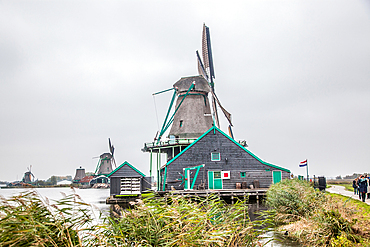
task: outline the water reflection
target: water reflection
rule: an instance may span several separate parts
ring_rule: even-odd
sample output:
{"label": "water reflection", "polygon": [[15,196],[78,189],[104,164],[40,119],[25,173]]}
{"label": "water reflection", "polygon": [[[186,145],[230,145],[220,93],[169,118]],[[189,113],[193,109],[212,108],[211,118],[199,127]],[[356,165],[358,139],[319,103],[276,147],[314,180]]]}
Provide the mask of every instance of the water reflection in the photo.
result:
{"label": "water reflection", "polygon": [[17,195],[21,193],[28,192],[33,190],[37,192],[44,198],[48,198],[50,200],[48,201],[59,200],[64,197],[63,193],[67,195],[73,194],[75,193],[79,195],[82,199],[86,203],[94,205],[98,209],[94,209],[95,213],[100,210],[104,215],[109,215],[109,205],[106,204],[105,201],[109,196],[109,189],[80,189],[76,188],[72,189],[68,187],[56,187],[52,188],[18,188],[4,189],[0,189],[0,194],[6,198]]}
{"label": "water reflection", "polygon": [[[264,234],[260,236],[264,238],[264,239],[260,242],[266,245],[263,246],[270,247],[296,247],[301,246],[300,244],[296,242],[289,239],[285,239],[282,235],[273,231],[269,231]],[[263,204],[255,202],[248,204],[248,213],[251,220],[251,221],[262,220],[261,212],[268,210],[267,206]]]}

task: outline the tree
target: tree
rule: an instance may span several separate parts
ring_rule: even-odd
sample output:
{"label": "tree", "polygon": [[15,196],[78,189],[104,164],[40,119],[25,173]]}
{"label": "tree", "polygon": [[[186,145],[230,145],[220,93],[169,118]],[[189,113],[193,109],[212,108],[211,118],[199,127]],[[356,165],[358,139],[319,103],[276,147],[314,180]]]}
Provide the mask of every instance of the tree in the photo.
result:
{"label": "tree", "polygon": [[48,183],[49,181],[52,185],[56,185],[57,183],[57,177],[56,176],[52,176],[48,179]]}

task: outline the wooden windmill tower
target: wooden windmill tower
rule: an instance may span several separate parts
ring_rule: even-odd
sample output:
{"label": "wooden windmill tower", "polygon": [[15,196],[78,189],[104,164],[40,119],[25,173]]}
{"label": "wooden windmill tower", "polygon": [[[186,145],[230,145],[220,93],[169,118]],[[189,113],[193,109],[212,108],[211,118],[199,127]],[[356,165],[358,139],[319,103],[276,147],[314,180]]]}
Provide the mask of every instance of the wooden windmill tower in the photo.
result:
{"label": "wooden windmill tower", "polygon": [[85,169],[86,168],[82,168],[81,165],[79,169],[78,167],[76,170],[75,178],[74,176],[73,182],[76,183],[77,183],[86,176]]}
{"label": "wooden windmill tower", "polygon": [[[161,154],[166,154],[168,161],[174,157],[214,125],[220,127],[216,103],[225,115],[230,124],[229,127],[230,135],[232,135],[231,128],[231,114],[226,111],[221,105],[215,93],[214,80],[215,77],[210,39],[210,32],[208,27],[204,23],[202,38],[202,52],[203,62],[197,50],[196,52],[199,76],[183,77],[174,84],[173,88],[153,94],[154,95],[173,90],[173,94],[171,102],[163,124],[161,129],[152,143],[145,143],[142,151],[151,153],[150,160],[150,176],[152,176],[153,153],[157,153],[157,177],[159,177],[159,167],[161,163]],[[171,128],[167,137],[163,137],[170,126]],[[172,110],[176,96],[177,98],[175,106]],[[171,117],[169,115],[173,112]],[[210,106],[211,101],[212,109]]]}
{"label": "wooden windmill tower", "polygon": [[98,164],[95,171],[95,175],[106,175],[110,174],[113,170],[113,165],[116,166],[115,160],[114,157],[114,147],[111,143],[110,138],[109,139],[109,147],[110,153],[104,153],[100,155]]}
{"label": "wooden windmill tower", "polygon": [[22,182],[27,183],[32,183],[34,181],[35,177],[33,173],[31,171],[32,166],[31,166],[27,168],[28,170],[29,171],[25,172],[23,179],[22,177]]}

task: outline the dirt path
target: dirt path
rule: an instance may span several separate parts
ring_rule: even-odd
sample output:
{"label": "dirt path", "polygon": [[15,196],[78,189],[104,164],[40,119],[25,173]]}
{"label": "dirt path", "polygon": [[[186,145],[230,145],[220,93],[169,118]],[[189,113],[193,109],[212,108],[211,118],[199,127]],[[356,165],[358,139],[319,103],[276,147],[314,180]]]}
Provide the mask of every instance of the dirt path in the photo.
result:
{"label": "dirt path", "polygon": [[[349,191],[345,190],[345,187],[336,185],[331,185],[332,187],[326,189],[326,191],[331,192],[329,193],[334,193],[342,195],[353,198],[353,199],[360,200],[359,197],[359,195],[355,195],[354,192]],[[366,203],[370,205],[370,199],[366,199],[365,202]]]}

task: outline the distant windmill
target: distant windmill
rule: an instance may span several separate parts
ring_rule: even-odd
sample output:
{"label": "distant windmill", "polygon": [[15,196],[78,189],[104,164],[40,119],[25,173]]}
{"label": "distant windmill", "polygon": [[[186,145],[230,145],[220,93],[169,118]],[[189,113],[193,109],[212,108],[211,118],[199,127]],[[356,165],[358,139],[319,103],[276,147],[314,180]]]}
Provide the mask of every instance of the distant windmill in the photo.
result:
{"label": "distant windmill", "polygon": [[80,168],[77,168],[76,171],[75,178],[74,176],[73,182],[76,183],[77,183],[86,176],[85,169],[80,166]]}
{"label": "distant windmill", "polygon": [[110,153],[104,153],[101,155],[97,166],[95,172],[96,175],[105,175],[110,174],[113,170],[113,163],[115,168],[116,168],[116,163],[114,157],[114,147],[111,143],[110,137],[109,140],[109,147]]}
{"label": "distant windmill", "polygon": [[24,178],[23,176],[22,182],[26,183],[30,183],[34,182],[35,178],[35,177],[31,171],[32,167],[32,165],[29,167],[27,167],[28,171],[24,173]]}

